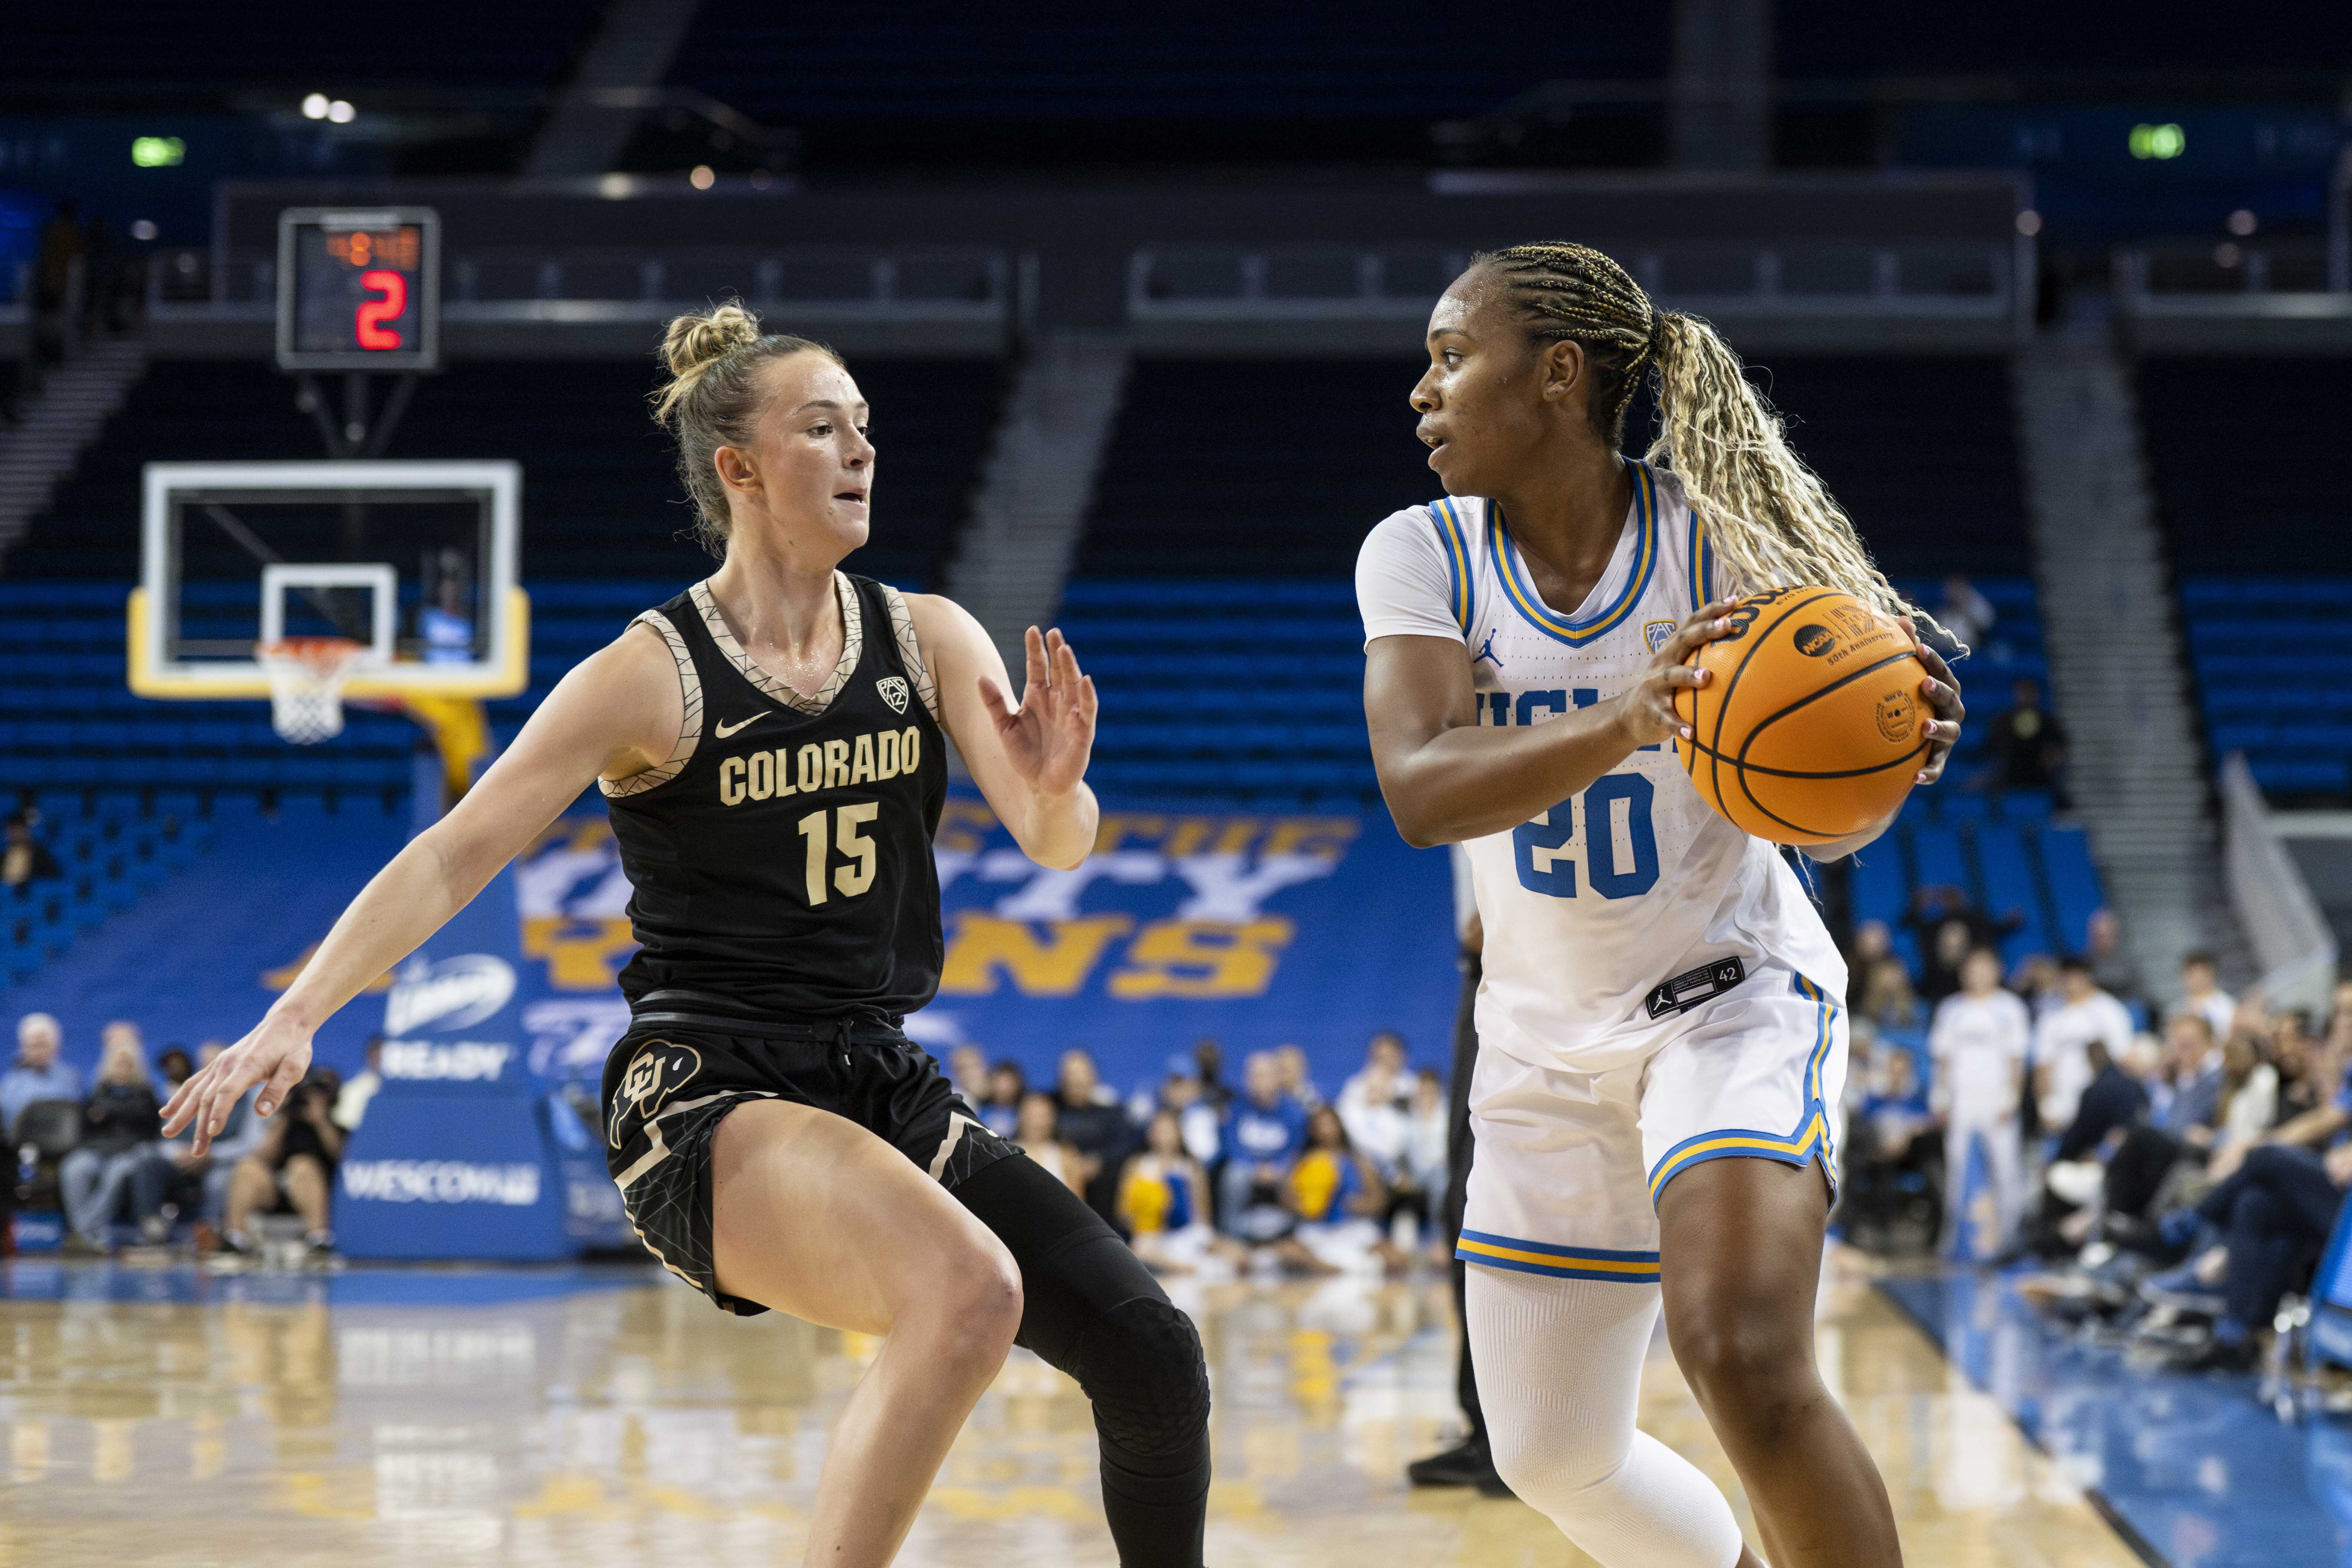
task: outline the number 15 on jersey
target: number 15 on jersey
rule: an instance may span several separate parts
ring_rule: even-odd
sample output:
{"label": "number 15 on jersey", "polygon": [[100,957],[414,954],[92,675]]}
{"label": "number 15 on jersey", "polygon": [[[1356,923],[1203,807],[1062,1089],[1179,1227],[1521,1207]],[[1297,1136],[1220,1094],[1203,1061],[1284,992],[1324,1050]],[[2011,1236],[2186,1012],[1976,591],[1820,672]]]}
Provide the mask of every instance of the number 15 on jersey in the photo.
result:
{"label": "number 15 on jersey", "polygon": [[1593,892],[1611,900],[1646,894],[1659,879],[1659,859],[1652,816],[1654,788],[1650,779],[1637,773],[1604,775],[1581,795],[1571,797],[1512,830],[1516,872],[1523,888],[1554,898],[1579,897],[1579,862]]}

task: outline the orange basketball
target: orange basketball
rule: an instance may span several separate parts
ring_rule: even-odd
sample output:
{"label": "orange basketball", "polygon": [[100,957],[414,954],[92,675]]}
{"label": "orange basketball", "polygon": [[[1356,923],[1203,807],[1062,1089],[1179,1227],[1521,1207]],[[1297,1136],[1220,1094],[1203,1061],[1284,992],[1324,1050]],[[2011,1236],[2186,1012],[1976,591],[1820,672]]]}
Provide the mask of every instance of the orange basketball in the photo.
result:
{"label": "orange basketball", "polygon": [[1695,733],[1677,747],[1702,797],[1739,828],[1773,842],[1794,845],[1827,843],[1859,832],[1897,809],[1928,747],[1919,689],[1926,673],[1901,628],[1872,605],[1837,590],[1808,585],[1744,598],[1732,609],[1730,634],[1704,646],[1694,661],[1714,674],[1705,688],[1675,690],[1676,710]]}

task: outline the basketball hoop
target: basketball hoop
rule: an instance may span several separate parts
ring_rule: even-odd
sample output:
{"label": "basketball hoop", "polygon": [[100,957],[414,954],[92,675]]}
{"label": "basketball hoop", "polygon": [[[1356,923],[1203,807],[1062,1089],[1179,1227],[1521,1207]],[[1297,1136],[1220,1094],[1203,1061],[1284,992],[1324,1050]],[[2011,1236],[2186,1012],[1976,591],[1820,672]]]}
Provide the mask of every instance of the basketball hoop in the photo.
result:
{"label": "basketball hoop", "polygon": [[256,646],[256,658],[267,675],[270,689],[273,727],[282,739],[298,745],[314,744],[340,733],[343,728],[342,692],[359,660],[371,650],[366,643],[335,637],[298,637]]}

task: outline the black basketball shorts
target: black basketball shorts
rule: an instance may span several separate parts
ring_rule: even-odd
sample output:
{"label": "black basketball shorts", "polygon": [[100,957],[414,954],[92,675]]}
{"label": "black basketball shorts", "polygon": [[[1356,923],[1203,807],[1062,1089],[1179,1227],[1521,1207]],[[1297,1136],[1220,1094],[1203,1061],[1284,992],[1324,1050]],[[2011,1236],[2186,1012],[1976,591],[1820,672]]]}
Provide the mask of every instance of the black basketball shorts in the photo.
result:
{"label": "black basketball shorts", "polygon": [[984,1168],[1020,1151],[982,1126],[927,1052],[896,1030],[875,1025],[755,1024],[721,1019],[685,1021],[674,1015],[634,1025],[609,1054],[601,1097],[608,1167],[635,1232],[660,1261],[730,1312],[751,1316],[768,1309],[722,1293],[716,1283],[712,1239],[711,1142],[719,1122],[735,1107],[753,1099],[781,1099],[841,1115],[879,1136],[950,1190]]}

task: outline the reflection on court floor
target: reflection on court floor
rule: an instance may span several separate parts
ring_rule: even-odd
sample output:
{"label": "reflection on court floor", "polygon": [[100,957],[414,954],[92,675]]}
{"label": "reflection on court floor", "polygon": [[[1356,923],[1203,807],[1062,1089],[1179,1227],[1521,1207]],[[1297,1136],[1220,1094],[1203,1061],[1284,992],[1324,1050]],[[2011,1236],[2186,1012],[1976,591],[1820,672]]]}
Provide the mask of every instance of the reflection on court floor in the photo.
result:
{"label": "reflection on court floor", "polygon": [[[873,1344],[776,1316],[732,1321],[656,1274],[632,1270],[389,1271],[301,1279],[31,1264],[0,1264],[0,1564],[69,1568],[335,1563],[335,1568],[691,1563],[701,1568],[797,1563],[828,1426]],[[1203,1328],[1215,1384],[1217,1466],[1208,1552],[1212,1563],[1395,1568],[1584,1563],[1544,1520],[1517,1503],[1407,1489],[1402,1466],[1439,1444],[1453,1418],[1447,1293],[1434,1279],[1404,1284],[1236,1285],[1176,1290]],[[1823,1361],[1887,1475],[1914,1565],[2118,1567],[2135,1561],[2067,1479],[1882,1296],[1852,1285],[1835,1291],[1822,1325]],[[1097,1498],[1092,1423],[1073,1384],[1019,1351],[954,1447],[901,1561],[908,1564],[1110,1564]],[[1661,1345],[1644,1388],[1644,1426],[1728,1484],[1728,1470]]]}

